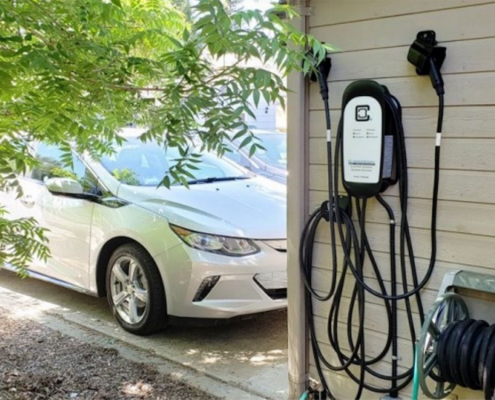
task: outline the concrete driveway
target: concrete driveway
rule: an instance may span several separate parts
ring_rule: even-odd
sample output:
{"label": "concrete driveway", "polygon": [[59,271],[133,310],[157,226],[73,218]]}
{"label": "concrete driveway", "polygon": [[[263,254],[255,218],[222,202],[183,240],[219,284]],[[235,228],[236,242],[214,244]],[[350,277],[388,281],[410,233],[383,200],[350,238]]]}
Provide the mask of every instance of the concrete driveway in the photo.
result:
{"label": "concrete driveway", "polygon": [[184,368],[188,368],[210,379],[222,385],[229,385],[237,389],[237,397],[249,399],[284,399],[288,398],[287,363],[287,324],[285,311],[267,314],[249,320],[237,322],[230,325],[206,328],[172,327],[161,333],[150,337],[138,337],[127,333],[117,326],[107,306],[106,299],[95,298],[32,279],[22,280],[14,274],[6,271],[0,271],[0,307],[16,307],[20,312],[31,313],[42,313],[78,327],[86,329],[117,341],[123,346],[132,346],[149,353],[150,357],[157,357],[173,362]]}

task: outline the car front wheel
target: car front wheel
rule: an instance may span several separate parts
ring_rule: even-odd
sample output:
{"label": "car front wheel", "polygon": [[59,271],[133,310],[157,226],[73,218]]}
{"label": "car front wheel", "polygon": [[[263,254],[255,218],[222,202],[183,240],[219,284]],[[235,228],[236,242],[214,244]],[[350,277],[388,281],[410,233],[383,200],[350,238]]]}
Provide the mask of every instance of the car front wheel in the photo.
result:
{"label": "car front wheel", "polygon": [[114,315],[121,326],[129,332],[140,335],[147,335],[158,331],[164,328],[167,322],[165,293],[161,277],[157,267],[151,256],[140,245],[130,243],[121,246],[115,250],[108,264],[106,280],[108,301]]}

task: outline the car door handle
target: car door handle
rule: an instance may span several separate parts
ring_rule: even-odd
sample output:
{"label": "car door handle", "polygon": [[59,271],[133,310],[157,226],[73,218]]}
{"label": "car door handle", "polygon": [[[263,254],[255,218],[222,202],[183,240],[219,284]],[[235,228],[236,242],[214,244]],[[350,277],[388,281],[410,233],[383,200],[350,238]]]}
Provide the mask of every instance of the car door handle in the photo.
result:
{"label": "car door handle", "polygon": [[31,195],[28,195],[24,196],[20,199],[21,203],[27,207],[31,207],[34,206],[35,202],[34,199]]}

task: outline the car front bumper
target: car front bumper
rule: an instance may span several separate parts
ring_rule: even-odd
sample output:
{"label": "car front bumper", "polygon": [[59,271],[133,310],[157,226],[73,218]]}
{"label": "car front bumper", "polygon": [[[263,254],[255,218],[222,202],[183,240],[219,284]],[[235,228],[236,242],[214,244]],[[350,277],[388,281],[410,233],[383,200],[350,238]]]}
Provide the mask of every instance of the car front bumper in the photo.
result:
{"label": "car front bumper", "polygon": [[167,302],[167,311],[169,315],[177,317],[212,319],[225,319],[285,308],[287,304],[286,253],[282,251],[277,251],[262,241],[256,241],[261,251],[254,255],[243,257],[230,257],[193,249],[184,244],[179,245],[159,255],[155,259],[163,278]]}

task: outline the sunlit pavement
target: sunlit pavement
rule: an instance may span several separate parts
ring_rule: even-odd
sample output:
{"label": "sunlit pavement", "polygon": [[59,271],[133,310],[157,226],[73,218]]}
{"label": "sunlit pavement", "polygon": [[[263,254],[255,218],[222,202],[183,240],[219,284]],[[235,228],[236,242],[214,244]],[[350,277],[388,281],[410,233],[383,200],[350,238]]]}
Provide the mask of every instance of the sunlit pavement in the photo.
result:
{"label": "sunlit pavement", "polygon": [[23,316],[36,319],[37,315],[51,315],[147,351],[154,355],[180,364],[216,380],[232,385],[262,398],[271,399],[284,399],[288,398],[287,363],[287,324],[285,311],[266,314],[256,318],[227,325],[207,328],[172,327],[161,333],[150,337],[138,337],[127,333],[117,326],[109,310],[105,299],[95,298],[32,279],[21,279],[13,273],[0,270],[0,307],[7,307]]}

